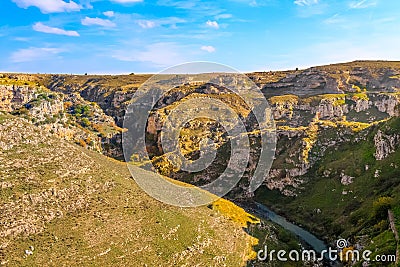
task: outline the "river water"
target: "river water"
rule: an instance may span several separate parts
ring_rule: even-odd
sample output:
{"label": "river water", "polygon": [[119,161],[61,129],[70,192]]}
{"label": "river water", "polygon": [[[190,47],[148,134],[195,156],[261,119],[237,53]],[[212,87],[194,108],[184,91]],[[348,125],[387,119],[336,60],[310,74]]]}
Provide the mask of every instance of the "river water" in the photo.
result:
{"label": "river water", "polygon": [[256,208],[254,211],[259,217],[270,220],[275,223],[281,226],[287,230],[291,232],[297,236],[305,242],[314,250],[319,253],[328,248],[325,242],[319,239],[314,235],[300,227],[288,221],[283,217],[275,213],[265,206],[257,202],[253,204],[255,204]]}
{"label": "river water", "polygon": [[[262,204],[255,202],[254,201],[250,207],[246,205],[250,213],[252,213],[258,217],[262,219],[269,220],[279,225],[297,236],[315,251],[319,254],[324,250],[328,250],[328,247],[325,242],[321,240],[311,233],[296,225],[290,222],[285,218],[277,214]],[[323,264],[326,266],[337,267],[344,266],[338,261],[333,262],[328,259],[327,253],[325,254],[326,262]]]}

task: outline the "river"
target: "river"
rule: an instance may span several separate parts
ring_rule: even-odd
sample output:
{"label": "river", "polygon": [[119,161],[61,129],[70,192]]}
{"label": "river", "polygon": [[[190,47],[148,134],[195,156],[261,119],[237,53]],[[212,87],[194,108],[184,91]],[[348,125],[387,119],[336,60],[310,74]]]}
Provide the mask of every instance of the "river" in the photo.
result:
{"label": "river", "polygon": [[[262,219],[269,220],[279,225],[297,236],[318,253],[320,253],[324,250],[329,249],[325,242],[321,240],[311,233],[296,225],[290,222],[285,218],[277,214],[262,204],[255,202],[254,201],[250,207],[246,205],[249,211],[250,212]],[[331,262],[326,264],[330,266],[343,266],[338,262]],[[327,256],[327,254],[324,255]]]}

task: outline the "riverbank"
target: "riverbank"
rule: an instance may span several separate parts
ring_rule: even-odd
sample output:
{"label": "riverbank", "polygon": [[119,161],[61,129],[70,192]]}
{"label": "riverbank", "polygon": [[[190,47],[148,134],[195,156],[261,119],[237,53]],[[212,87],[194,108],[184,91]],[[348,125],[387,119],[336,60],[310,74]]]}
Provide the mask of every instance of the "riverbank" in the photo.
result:
{"label": "riverbank", "polygon": [[[247,211],[247,212],[256,216],[262,220],[271,221],[276,224],[298,237],[303,247],[312,249],[319,255],[323,250],[328,250],[328,246],[325,241],[321,240],[316,236],[308,231],[297,225],[288,221],[285,217],[279,215],[264,205],[260,203],[256,202],[248,202],[244,203],[236,203]],[[331,262],[327,255],[325,255],[325,260],[321,262],[324,266],[328,266],[335,267],[343,266],[339,261]]]}

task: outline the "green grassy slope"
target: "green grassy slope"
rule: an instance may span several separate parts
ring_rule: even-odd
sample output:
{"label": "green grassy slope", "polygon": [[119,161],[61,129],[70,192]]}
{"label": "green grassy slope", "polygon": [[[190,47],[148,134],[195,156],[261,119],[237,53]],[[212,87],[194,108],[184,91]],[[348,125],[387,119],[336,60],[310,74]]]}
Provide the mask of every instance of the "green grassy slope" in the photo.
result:
{"label": "green grassy slope", "polygon": [[[270,191],[264,188],[258,191],[256,198],[259,202],[265,203],[290,219],[302,225],[328,240],[332,241],[340,237],[349,238],[355,242],[360,242],[361,237],[367,237],[368,242],[363,244],[377,254],[394,254],[396,247],[396,242],[393,234],[389,227],[387,212],[389,208],[394,209],[397,227],[400,223],[400,150],[398,149],[386,158],[378,161],[374,157],[375,150],[373,138],[379,129],[386,134],[400,133],[400,118],[393,118],[388,121],[379,124],[354,135],[351,140],[329,150],[325,155],[304,178],[307,182],[298,191],[298,197],[285,197],[275,191]],[[351,184],[345,185],[341,183],[341,173],[355,178]]]}

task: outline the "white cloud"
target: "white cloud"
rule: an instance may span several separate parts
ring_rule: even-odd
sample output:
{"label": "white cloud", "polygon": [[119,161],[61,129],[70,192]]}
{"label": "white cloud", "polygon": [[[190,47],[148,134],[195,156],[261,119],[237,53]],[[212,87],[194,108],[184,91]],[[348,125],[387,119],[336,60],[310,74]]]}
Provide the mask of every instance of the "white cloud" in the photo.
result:
{"label": "white cloud", "polygon": [[148,20],[139,20],[135,22],[141,27],[145,29],[153,28],[156,27],[156,23],[154,21]]}
{"label": "white cloud", "polygon": [[233,17],[232,14],[221,14],[217,15],[214,17],[216,20],[221,19],[228,19]]}
{"label": "white cloud", "polygon": [[136,3],[143,2],[143,0],[112,0],[110,1],[123,4],[130,3]]}
{"label": "white cloud", "polygon": [[63,49],[57,48],[45,48],[32,47],[25,49],[21,49],[13,53],[12,54],[10,58],[11,62],[17,63],[33,61],[37,61],[49,59],[53,59],[55,55],[56,55],[64,51]]}
{"label": "white cloud", "polygon": [[246,4],[252,7],[256,7],[265,6],[269,4],[270,4],[270,0],[230,0],[230,1]]}
{"label": "white cloud", "polygon": [[378,5],[376,4],[378,3],[374,1],[362,0],[361,1],[351,2],[349,5],[350,8],[353,9],[361,9],[370,7]]}
{"label": "white cloud", "polygon": [[167,18],[163,18],[152,20],[137,20],[136,23],[141,27],[145,29],[154,28],[154,27],[163,26],[170,26],[174,28],[176,28],[176,24],[186,22],[186,20],[180,18],[174,17],[165,17]]}
{"label": "white cloud", "polygon": [[216,51],[216,49],[212,46],[203,46],[202,45],[201,50],[206,51],[210,53],[212,53]]}
{"label": "white cloud", "polygon": [[114,17],[115,15],[114,11],[105,11],[107,12],[103,12],[103,16],[104,15],[108,17]]}
{"label": "white cloud", "polygon": [[185,1],[167,0],[158,0],[157,3],[158,5],[163,6],[170,6],[175,7],[181,9],[188,9],[192,10],[196,7],[198,7],[199,1],[197,0],[189,1]]}
{"label": "white cloud", "polygon": [[17,6],[21,8],[25,8],[25,9],[32,6],[39,8],[41,12],[46,14],[49,13],[69,12],[73,11],[77,11],[81,10],[82,7],[73,1],[66,2],[62,0],[12,0],[13,2],[17,4]]}
{"label": "white cloud", "polygon": [[328,18],[323,21],[326,24],[332,24],[347,23],[347,20],[342,17],[341,17],[338,13]]}
{"label": "white cloud", "polygon": [[119,60],[123,61],[134,62],[143,62],[150,63],[159,67],[165,67],[178,64],[187,61],[181,56],[185,53],[182,51],[184,48],[174,43],[168,42],[161,42],[148,45],[143,50],[135,48],[128,48],[121,50],[113,51],[112,57]]}
{"label": "white cloud", "polygon": [[219,25],[218,22],[214,21],[212,21],[208,20],[206,23],[207,26],[212,28],[219,29]]}
{"label": "white cloud", "polygon": [[95,18],[85,17],[85,18],[81,20],[82,25],[88,26],[95,25],[106,27],[115,27],[116,25],[115,23],[107,19],[102,19],[97,17]]}
{"label": "white cloud", "polygon": [[314,5],[319,3],[319,0],[295,0],[294,3],[295,4],[301,6],[307,6]]}
{"label": "white cloud", "polygon": [[36,31],[45,33],[61,35],[72,36],[79,36],[79,33],[75,31],[69,31],[62,29],[54,27],[50,27],[45,25],[40,22],[34,24],[32,28]]}
{"label": "white cloud", "polygon": [[24,37],[15,37],[14,40],[16,41],[25,42],[29,42],[30,40],[30,38]]}
{"label": "white cloud", "polygon": [[376,32],[388,30],[389,28],[393,26],[395,27],[397,18],[395,17],[384,17],[373,19],[367,19],[369,20],[362,19],[358,20],[354,20],[352,16],[350,15],[345,16],[340,14],[336,14],[331,17],[324,20],[323,23],[329,25],[333,25],[337,28],[339,27],[346,30],[367,29],[365,28],[376,29],[376,30],[370,32]]}

